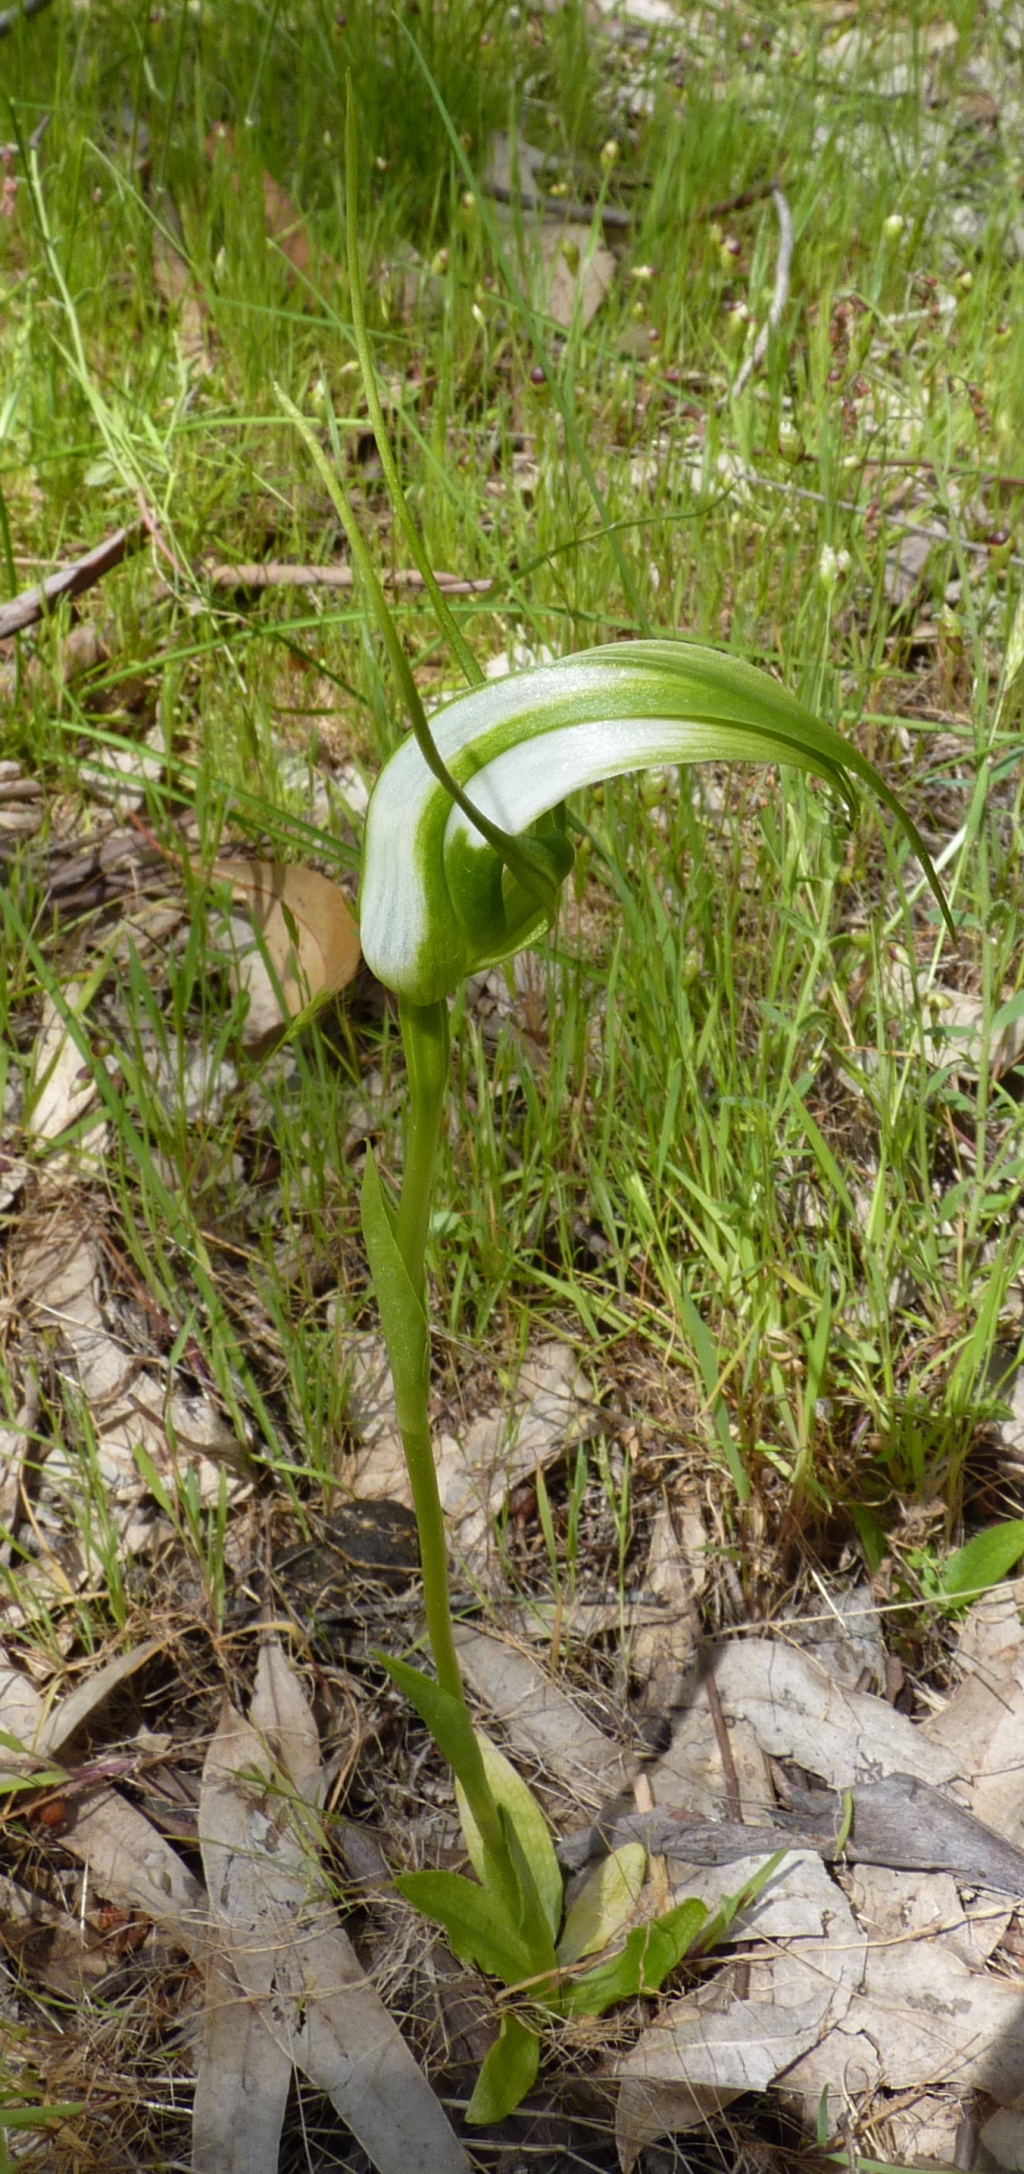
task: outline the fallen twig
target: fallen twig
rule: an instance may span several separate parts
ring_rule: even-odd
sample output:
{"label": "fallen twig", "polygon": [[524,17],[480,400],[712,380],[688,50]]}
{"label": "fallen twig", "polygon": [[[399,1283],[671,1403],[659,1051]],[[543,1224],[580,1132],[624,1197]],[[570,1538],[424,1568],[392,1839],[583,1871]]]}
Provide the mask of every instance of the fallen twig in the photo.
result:
{"label": "fallen twig", "polygon": [[[350,566],[323,566],[290,564],[271,561],[215,565],[204,569],[205,578],[215,587],[227,589],[311,588],[350,589],[354,586],[354,573]],[[457,596],[487,594],[494,585],[490,579],[467,580],[439,570],[434,577],[444,593]],[[385,572],[381,577],[383,585],[422,589],[425,581],[417,568]]]}
{"label": "fallen twig", "polygon": [[[526,188],[515,190],[503,184],[487,183],[484,192],[499,203],[517,206],[525,212],[539,209],[552,218],[580,223],[590,223],[598,207],[563,199]],[[600,218],[604,226],[619,230],[626,230],[631,225],[631,215],[621,207],[605,204],[600,209]]]}
{"label": "fallen twig", "polygon": [[78,596],[94,586],[126,557],[135,553],[142,547],[147,531],[141,523],[119,529],[83,557],[49,576],[40,584],[24,591],[0,608],[0,640],[4,640],[44,619],[62,598]]}
{"label": "fallen twig", "polygon": [[[830,498],[826,494],[784,479],[771,478],[745,468],[737,480],[751,489],[763,488],[819,505],[828,505],[834,511],[842,511],[866,518],[871,508],[851,500]],[[955,540],[947,530],[901,518],[898,513],[890,513],[883,506],[876,509],[878,519],[895,532],[925,537],[934,542],[952,545],[955,541],[965,553],[988,559],[991,555],[991,547],[988,543],[961,536]],[[1013,554],[1006,563],[1019,567],[1024,565],[1024,555]]]}
{"label": "fallen twig", "polygon": [[712,219],[724,217],[734,212],[747,208],[773,194],[777,184],[772,181],[764,181],[747,187],[730,197],[707,206],[703,215]]}
{"label": "fallen twig", "polygon": [[792,217],[787,198],[780,187],[774,186],[771,191],[779,222],[779,247],[774,290],[767,317],[750,354],[742,365],[727,398],[735,398],[743,389],[764,358],[771,333],[780,325],[788,301],[794,241]]}

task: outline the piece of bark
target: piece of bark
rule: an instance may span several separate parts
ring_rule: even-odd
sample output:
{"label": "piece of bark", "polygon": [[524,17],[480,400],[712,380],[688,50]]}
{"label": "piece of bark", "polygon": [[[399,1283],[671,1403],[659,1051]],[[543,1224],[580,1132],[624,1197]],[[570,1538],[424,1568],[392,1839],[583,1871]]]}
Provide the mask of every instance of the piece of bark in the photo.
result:
{"label": "piece of bark", "polygon": [[[907,1871],[948,1872],[965,1884],[1024,1897],[1024,1855],[950,1799],[913,1776],[896,1774],[874,1783],[858,1784],[853,1791],[853,1824],[840,1855],[849,1861]],[[843,1799],[826,1792],[792,1792],[803,1804],[773,1824],[745,1825],[732,1821],[686,1820],[661,1807],[650,1813],[607,1817],[562,1843],[559,1860],[570,1870],[628,1841],[641,1841],[650,1853],[704,1865],[728,1864],[753,1853],[769,1855],[781,1848],[811,1848],[832,1862],[843,1823]]]}

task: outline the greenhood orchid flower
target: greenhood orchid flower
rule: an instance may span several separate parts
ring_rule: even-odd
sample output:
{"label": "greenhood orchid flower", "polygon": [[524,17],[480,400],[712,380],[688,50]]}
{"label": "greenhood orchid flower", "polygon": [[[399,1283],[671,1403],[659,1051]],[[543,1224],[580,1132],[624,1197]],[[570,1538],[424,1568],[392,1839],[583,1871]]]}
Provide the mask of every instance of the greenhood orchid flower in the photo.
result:
{"label": "greenhood orchid flower", "polygon": [[[538,2068],[542,2016],[597,2015],[614,2001],[653,1993],[696,1940],[718,1936],[694,1901],[633,1927],[618,1950],[581,1971],[582,1961],[621,1935],[632,1913],[643,1853],[626,1846],[606,1891],[604,1867],[564,1918],[561,1874],[542,1810],[513,1768],[474,1728],[465,1700],[448,1586],[447,1537],[434,1460],[429,1417],[430,1337],[426,1259],[435,1161],[448,1082],[449,998],[468,974],[507,959],[552,925],[574,854],[566,832],[565,802],[588,785],[655,765],[726,759],[786,765],[819,775],[852,805],[855,781],[869,787],[903,829],[951,926],[936,874],[913,823],[866,758],[765,674],[744,662],[685,639],[638,640],[611,645],[488,683],[453,620],[408,507],[382,413],[364,315],[356,224],[357,179],[354,102],[350,82],[346,150],[348,261],[354,332],[367,403],[391,497],[437,617],[471,685],[430,723],[344,485],[340,440],[329,410],[333,465],[308,421],[282,392],[279,396],[339,513],[412,730],[384,767],[371,797],[364,834],[360,906],[362,951],[381,982],[396,993],[406,1068],[405,1135],[400,1196],[393,1202],[368,1151],[362,1189],[363,1237],[389,1361],[420,1539],[424,1610],[437,1681],[391,1656],[380,1659],[429,1728],[453,1770],[473,1881],[444,1869],[400,1876],[399,1891],[445,1929],[456,1953],[505,1982],[523,2006],[508,2008],[467,2110],[470,2122],[500,2121],[531,2087]],[[693,1303],[683,1293],[685,1325],[703,1331]]]}
{"label": "greenhood orchid flower", "polygon": [[486,824],[534,851],[530,869],[511,869],[429,767],[412,734],[386,763],[371,797],[365,831],[360,917],[363,952],[379,980],[413,1005],[431,1005],[452,994],[466,975],[507,959],[553,923],[561,883],[573,862],[559,812],[569,795],[599,781],[655,765],[716,759],[788,764],[821,775],[851,801],[851,777],[870,786],[904,830],[927,869],[928,859],[914,826],[870,763],[764,673],[736,658],[686,640],[638,640],[596,649],[470,689],[453,700],[432,719],[432,735],[442,763]]}

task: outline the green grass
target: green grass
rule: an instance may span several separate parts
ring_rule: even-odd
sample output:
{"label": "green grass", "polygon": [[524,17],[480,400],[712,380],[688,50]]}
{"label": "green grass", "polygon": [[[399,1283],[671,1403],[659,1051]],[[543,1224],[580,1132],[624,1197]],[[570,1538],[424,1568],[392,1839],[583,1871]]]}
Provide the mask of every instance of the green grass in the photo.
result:
{"label": "green grass", "polygon": [[[605,40],[575,3],[548,14],[466,0],[407,11],[474,174],[494,129],[520,126],[576,200],[608,194],[633,217],[610,294],[587,330],[549,325],[527,227],[503,226],[500,253],[402,26],[372,6],[223,4],[57,6],[1,43],[0,135],[22,143],[48,114],[35,180],[20,156],[12,217],[0,221],[0,589],[11,592],[148,506],[183,573],[147,549],[82,604],[105,626],[108,661],[83,679],[62,676],[65,615],[22,642],[23,697],[0,701],[0,748],[45,781],[50,836],[96,822],[80,771],[158,725],[169,768],[141,820],[187,867],[193,919],[164,955],[122,949],[79,1033],[111,1126],[103,1175],[79,1178],[172,1353],[210,1378],[260,1486],[304,1516],[343,1471],[348,1382],[337,1321],[369,1325],[357,1203],[361,1137],[397,1166],[396,1033],[363,992],[261,1069],[236,1051],[240,1020],[194,878],[227,835],[351,876],[358,844],[312,822],[287,758],[354,759],[370,776],[399,733],[396,697],[359,598],[280,591],[245,603],[203,584],[202,558],[326,561],[340,553],[335,513],[275,401],[275,380],[316,419],[331,396],[365,533],[382,568],[408,563],[367,448],[343,271],[343,79],[355,75],[365,181],[359,216],[369,310],[394,443],[433,564],[495,585],[453,607],[480,660],[518,644],[561,652],[650,626],[700,633],[770,667],[878,761],[941,857],[960,936],[954,953],[904,851],[866,809],[851,829],[815,788],[726,772],[610,786],[580,807],[578,864],[552,944],[496,1011],[458,999],[455,1085],[432,1250],[439,1388],[449,1399],[489,1347],[512,1366],[545,1333],[577,1339],[600,1391],[635,1364],[658,1383],[660,1484],[703,1453],[754,1609],[792,1576],[793,1515],[809,1558],[898,1550],[906,1506],[941,1500],[937,1550],[1019,1503],[976,1454],[1016,1347],[1024,1239],[1018,1074],[999,1079],[933,1026],[931,982],[981,997],[981,1040],[1020,987],[1020,685],[999,691],[1022,579],[1019,477],[1024,465],[1024,289],[1018,136],[971,116],[959,94],[972,56],[1001,57],[999,25],[979,8],[948,10],[961,42],[927,59],[928,7],[899,17],[920,35],[903,94],[882,95],[875,61],[840,80],[807,9],[730,8],[664,46]],[[8,1143],[19,1136],[42,994],[92,970],[121,913],[53,914],[37,841],[18,858],[8,894],[0,984]],[[75,1522],[92,1574],[71,1612],[86,1650],[145,1611],[140,1581],[105,1527],[88,1417],[42,1381],[39,1440],[61,1431],[83,1474]],[[739,400],[728,389],[773,290],[778,224],[770,196],[711,218],[709,207],[781,175],[797,239],[785,326]],[[225,1505],[200,1506],[182,1471],[168,1511],[197,1568],[208,1623],[223,1620]],[[190,369],[153,275],[154,243],[177,230],[203,307],[209,373]],[[886,502],[912,480],[904,518],[947,525],[908,607],[886,593]],[[262,169],[289,191],[312,237],[308,278],[264,240]],[[406,594],[395,607],[425,695],[458,684],[426,611]],[[24,1636],[56,1659],[62,1603],[21,1589],[18,1549],[3,1576],[28,1609]],[[585,1501],[620,1503],[607,1557],[615,1585],[643,1572],[629,1557],[627,1499],[593,1465]],[[235,1061],[236,1081],[196,1109],[186,1098],[185,1052]],[[576,1468],[550,1479],[552,1534],[582,1531]],[[5,1414],[22,1398],[15,1341],[0,1359]],[[819,576],[823,546],[848,556],[832,589]],[[419,305],[403,310],[400,281],[414,249]],[[235,156],[203,149],[220,122],[236,130]],[[921,1590],[911,1564],[894,1572],[894,1600]],[[754,1506],[762,1568],[743,1552]],[[543,351],[556,392],[533,381]]]}
{"label": "green grass", "polygon": [[[917,461],[932,463],[922,523],[1007,460],[1020,419],[1022,275],[1005,254],[1010,148],[986,138],[968,150],[959,116],[837,82],[796,14],[764,54],[756,10],[728,22],[693,61],[686,102],[654,53],[645,64],[650,114],[624,132],[612,192],[636,213],[613,293],[586,333],[543,326],[514,232],[502,268],[407,37],[357,7],[341,32],[330,10],[204,9],[54,16],[6,41],[8,128],[20,141],[50,112],[35,182],[20,161],[14,215],[0,232],[5,299],[0,479],[13,551],[66,557],[130,513],[140,489],[178,554],[319,559],[336,550],[335,518],[275,409],[273,377],[308,405],[328,383],[378,556],[402,556],[370,469],[364,478],[340,236],[341,72],[355,71],[365,169],[364,246],[371,267],[404,239],[442,250],[425,314],[377,323],[397,451],[434,562],[496,581],[494,603],[456,607],[481,656],[514,641],[571,649],[630,626],[628,595],[568,441],[586,447],[628,584],[651,623],[709,634],[780,670],[795,690],[863,738],[939,843],[965,829],[947,869],[962,934],[958,959],[940,956],[930,904],[906,906],[871,814],[848,836],[805,789],[785,804],[757,782],[680,783],[609,789],[586,808],[573,927],[561,931],[546,968],[547,1048],[538,1068],[510,1024],[485,1053],[471,1006],[461,1038],[451,1210],[435,1262],[441,1307],[456,1338],[551,1315],[599,1338],[638,1334],[687,1371],[686,1299],[709,1323],[744,1470],[771,1469],[825,1505],[863,1488],[863,1457],[849,1467],[843,1435],[866,1408],[884,1486],[944,1489],[955,1521],[971,1424],[1018,1261],[1016,1103],[998,1081],[963,1077],[923,1039],[928,976],[983,990],[989,1016],[1016,987],[1016,709],[993,702],[1020,576],[969,550],[983,518],[1012,526],[1016,500],[993,495],[952,525],[915,607],[939,626],[936,672],[883,591],[884,548],[859,511]],[[89,607],[113,614],[109,664],[83,684],[39,679],[3,722],[8,747],[72,793],[87,734],[129,743],[139,711],[160,723],[176,789],[149,808],[159,833],[176,805],[197,807],[204,841],[227,824],[280,834],[284,851],[334,856],[283,789],[281,753],[323,729],[371,769],[395,738],[393,697],[359,602],[272,596],[242,612],[199,593],[198,612],[149,605],[151,566],[137,559]],[[616,127],[615,85],[641,65],[628,43],[603,54],[574,8],[544,21],[464,6],[420,19],[422,46],[470,159],[480,165],[489,128],[517,115],[582,193],[600,182],[597,150]],[[167,984],[134,969],[121,986],[120,1101],[131,1142],[118,1182],[125,1227],[163,1304],[179,1298],[188,1233],[232,1212],[230,1164],[244,1100],[211,1124],[156,1110],[132,1039],[140,1027],[225,1051],[232,1019],[204,1001],[202,918]],[[352,1255],[355,1191],[329,1150],[369,1047],[363,1035],[340,1063],[312,1039],[272,1088],[282,1210],[323,1264]],[[775,270],[776,225],[770,198],[708,222],[707,205],[783,171],[798,236],[786,333],[737,404],[729,302],[763,315]],[[323,1320],[262,1271],[267,1309],[287,1361],[290,1434],[316,1402],[318,1441],[341,1423],[324,1383]],[[208,316],[211,374],[190,381],[150,269],[170,190]],[[262,232],[262,166],[291,190],[314,238],[311,279],[297,282]],[[953,248],[932,172],[940,150],[978,208],[977,242]],[[31,968],[8,952],[11,1015],[24,1019],[25,971],[61,973],[62,953],[39,925]],[[422,609],[402,607],[405,635],[431,689],[443,659]],[[240,1362],[225,1323],[205,1324],[220,1385]],[[240,122],[238,157],[203,155],[210,128]],[[814,575],[826,541],[851,560],[833,592]],[[154,1142],[175,1179],[175,1239],[149,1151]],[[601,1271],[579,1265],[580,1219],[602,1232]],[[537,338],[555,365],[558,400],[530,380]],[[914,960],[913,993],[894,1014],[892,961]],[[664,1243],[654,1249],[630,1188],[639,1184]],[[393,85],[408,106],[408,129],[395,138]],[[926,1442],[900,1413],[929,1409]],[[805,1386],[823,1308],[830,1330]],[[55,662],[60,628],[37,644]],[[758,479],[729,489],[741,461]]]}

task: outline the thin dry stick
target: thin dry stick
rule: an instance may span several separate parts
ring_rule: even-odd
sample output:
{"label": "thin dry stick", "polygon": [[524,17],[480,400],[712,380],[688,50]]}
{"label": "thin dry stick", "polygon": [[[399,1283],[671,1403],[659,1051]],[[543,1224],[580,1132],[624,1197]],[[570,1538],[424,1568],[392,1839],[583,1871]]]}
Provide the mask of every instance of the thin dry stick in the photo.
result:
{"label": "thin dry stick", "polygon": [[713,219],[723,217],[740,210],[745,209],[762,200],[772,193],[779,184],[769,181],[765,181],[747,187],[730,197],[716,202],[706,207],[703,215]]}
{"label": "thin dry stick", "polygon": [[[0,642],[44,620],[60,599],[77,597],[95,585],[124,559],[140,550],[149,536],[183,579],[187,577],[163,539],[151,513],[140,501],[140,522],[118,530],[82,558],[56,571],[39,584],[25,590],[0,609]],[[309,588],[352,589],[354,576],[351,567],[286,565],[271,561],[233,565],[221,564],[205,569],[205,577],[215,588],[230,589]],[[446,572],[437,572],[438,585],[450,596],[487,595],[493,586],[491,579],[463,580]],[[417,569],[398,569],[383,577],[385,584],[422,590],[423,578]],[[151,601],[162,601],[172,592],[160,584]]]}
{"label": "thin dry stick", "polygon": [[[541,210],[552,219],[590,224],[597,207],[537,192],[527,187],[515,190],[504,184],[485,184],[485,193],[499,203],[510,206],[517,206],[524,211]],[[605,227],[624,230],[631,225],[631,214],[620,207],[606,204],[600,208],[600,218]]]}
{"label": "thin dry stick", "polygon": [[707,1697],[710,1715],[723,1770],[724,1794],[727,1817],[736,1822],[742,1822],[743,1816],[742,1803],[738,1777],[721,1701],[713,1671],[713,1656],[707,1641],[698,1637],[697,1652],[699,1669]]}
{"label": "thin dry stick", "polygon": [[759,333],[751,353],[741,367],[733,384],[729,398],[736,398],[764,359],[771,333],[778,328],[788,302],[794,242],[792,217],[788,201],[780,186],[774,186],[772,193],[779,224],[779,248],[774,291],[766,320]]}
{"label": "thin dry stick", "polygon": [[105,574],[142,547],[147,531],[141,522],[116,531],[83,557],[49,576],[40,584],[22,592],[0,609],[0,640],[4,640],[44,619],[62,598],[78,596],[97,584]]}
{"label": "thin dry stick", "polygon": [[154,515],[148,505],[140,487],[135,493],[141,522],[159,554],[165,558],[179,578],[184,580],[188,578],[185,570],[165,539]]}
{"label": "thin dry stick", "polygon": [[[214,587],[229,589],[309,588],[318,587],[347,590],[354,586],[354,573],[350,566],[324,566],[266,562],[252,562],[235,564],[220,564],[202,569],[206,580]],[[491,579],[465,580],[446,572],[436,571],[435,578],[442,590],[449,595],[480,595],[488,593],[493,585]],[[410,568],[382,574],[383,585],[422,589],[425,581],[418,569]]]}
{"label": "thin dry stick", "polygon": [[[39,148],[49,126],[51,116],[48,112],[43,115],[28,139],[28,149],[31,153]],[[0,145],[0,161],[12,160],[19,156],[22,148],[18,142]],[[0,26],[0,36],[5,33]]]}

